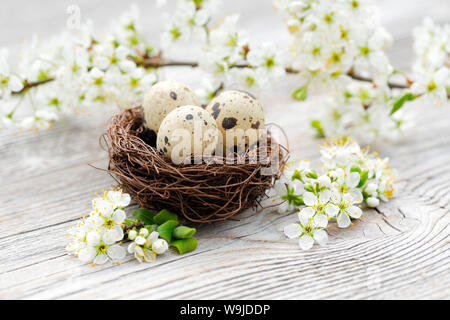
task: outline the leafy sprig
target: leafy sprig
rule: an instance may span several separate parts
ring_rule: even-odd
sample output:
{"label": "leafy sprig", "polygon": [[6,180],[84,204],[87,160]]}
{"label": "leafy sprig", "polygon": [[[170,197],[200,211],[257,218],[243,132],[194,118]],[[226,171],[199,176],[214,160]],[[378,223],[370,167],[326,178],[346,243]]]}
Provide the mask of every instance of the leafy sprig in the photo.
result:
{"label": "leafy sprig", "polygon": [[125,226],[127,233],[131,230],[136,230],[140,227],[148,228],[149,232],[156,231],[158,232],[160,237],[164,239],[173,247],[177,250],[179,254],[183,254],[194,251],[197,247],[198,241],[192,237],[196,234],[196,229],[182,225],[178,218],[178,215],[165,208],[157,213],[151,210],[143,208],[141,208],[134,211],[132,215],[136,220],[130,219],[125,219]]}

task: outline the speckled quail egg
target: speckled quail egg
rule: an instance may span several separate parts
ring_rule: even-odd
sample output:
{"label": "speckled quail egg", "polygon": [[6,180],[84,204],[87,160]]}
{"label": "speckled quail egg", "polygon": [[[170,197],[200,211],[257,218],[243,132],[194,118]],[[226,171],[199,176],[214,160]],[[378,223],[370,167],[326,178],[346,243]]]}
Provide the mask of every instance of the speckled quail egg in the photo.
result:
{"label": "speckled quail egg", "polygon": [[187,105],[194,105],[199,107],[200,103],[192,89],[185,84],[181,82],[173,80],[168,80],[159,82],[152,86],[150,90],[146,94],[144,98],[143,105],[144,116],[147,128],[150,130],[150,133],[156,135],[162,122],[166,115],[176,108]]}
{"label": "speckled quail egg", "polygon": [[[225,91],[211,101],[205,109],[212,115],[216,122],[217,126],[221,133],[222,137],[221,141],[223,148],[224,155],[231,151],[235,150],[239,152],[242,152],[256,144],[260,136],[265,125],[263,108],[258,100],[248,93],[231,89],[230,91]],[[234,135],[229,133],[238,132],[236,129],[242,129],[247,135],[238,134]],[[227,141],[227,131],[229,136],[235,141]]]}
{"label": "speckled quail egg", "polygon": [[188,155],[200,156],[209,156],[213,154],[217,144],[219,132],[216,123],[212,117],[207,111],[200,107],[192,105],[187,105],[172,110],[164,119],[161,124],[157,137],[157,149],[177,164],[181,163]]}

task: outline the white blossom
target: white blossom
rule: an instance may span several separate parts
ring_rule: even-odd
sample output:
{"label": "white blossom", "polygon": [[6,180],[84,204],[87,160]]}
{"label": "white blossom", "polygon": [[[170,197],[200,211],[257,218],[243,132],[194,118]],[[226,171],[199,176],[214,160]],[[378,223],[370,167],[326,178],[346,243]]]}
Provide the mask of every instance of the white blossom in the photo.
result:
{"label": "white blossom", "polygon": [[5,99],[9,98],[12,92],[17,92],[23,89],[23,83],[19,77],[11,73],[10,67],[8,61],[9,52],[7,48],[0,48],[0,98]]}
{"label": "white blossom", "polygon": [[299,210],[298,215],[299,223],[290,224],[284,229],[284,233],[290,238],[299,238],[299,244],[302,249],[306,250],[311,248],[315,242],[324,243],[328,237],[324,230],[328,225],[329,221],[336,221],[339,228],[348,228],[351,224],[351,219],[360,219],[363,213],[361,206],[374,207],[379,206],[380,200],[387,201],[394,196],[394,182],[395,176],[389,166],[389,160],[379,158],[376,152],[369,153],[370,147],[362,148],[353,140],[347,138],[327,140],[320,148],[321,158],[321,163],[312,170],[308,162],[290,161],[282,170],[281,178],[275,183],[274,188],[279,199],[284,200],[280,207],[280,212]]}
{"label": "white blossom", "polygon": [[323,229],[327,224],[327,219],[319,215],[315,215],[310,212],[299,212],[298,217],[301,223],[293,223],[285,227],[284,230],[285,235],[289,238],[298,238],[298,243],[300,247],[304,250],[311,249],[315,241],[322,245],[326,243],[328,239],[327,233]]}
{"label": "white blossom", "polygon": [[119,244],[115,244],[115,241],[103,237],[100,233],[94,232],[89,232],[86,237],[86,245],[83,249],[79,250],[78,255],[79,259],[83,262],[88,262],[101,265],[109,261],[116,263],[123,259],[125,256],[125,249],[120,246]]}
{"label": "white blossom", "polygon": [[123,210],[130,202],[130,198],[128,194],[124,194],[120,189],[112,190],[108,191],[103,191],[102,196],[95,198],[92,202],[92,209],[89,216],[82,219],[74,226],[70,227],[68,234],[69,243],[66,247],[67,252],[78,257],[81,261],[96,264],[103,264],[109,261],[115,263],[119,263],[124,258],[126,251],[121,247],[119,243],[124,237],[123,229],[123,224],[126,216]]}
{"label": "white blossom", "polygon": [[128,239],[133,240],[128,247],[128,252],[133,255],[140,262],[147,262],[154,261],[157,255],[162,254],[168,250],[168,245],[167,241],[163,239],[159,239],[159,233],[155,231],[150,232],[145,228],[141,228],[138,234],[134,240],[130,238]]}

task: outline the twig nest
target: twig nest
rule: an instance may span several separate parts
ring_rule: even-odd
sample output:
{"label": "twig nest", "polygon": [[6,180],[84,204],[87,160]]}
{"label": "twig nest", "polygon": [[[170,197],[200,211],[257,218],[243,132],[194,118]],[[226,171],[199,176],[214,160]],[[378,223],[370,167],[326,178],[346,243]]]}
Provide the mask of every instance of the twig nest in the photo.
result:
{"label": "twig nest", "polygon": [[265,121],[263,108],[259,101],[248,93],[242,91],[232,90],[223,92],[209,103],[206,109],[214,118],[223,138],[218,141],[222,144],[223,151],[225,155],[229,152],[233,152],[236,147],[238,151],[244,151],[257,143],[262,133],[265,126]]}
{"label": "twig nest", "polygon": [[191,221],[201,223],[207,223],[229,219],[243,210],[257,206],[267,190],[272,187],[273,183],[279,176],[279,169],[283,164],[288,151],[268,136],[267,143],[261,146],[257,145],[253,150],[239,156],[235,153],[233,158],[225,158],[217,156],[211,157],[212,162],[195,164],[184,164],[176,165],[162,154],[151,141],[149,130],[145,126],[142,108],[136,108],[123,111],[112,119],[106,133],[101,137],[106,146],[109,156],[108,172],[114,177],[124,191],[142,206],[151,209],[159,210],[165,208],[178,213]]}
{"label": "twig nest", "polygon": [[218,139],[218,130],[215,122],[211,115],[202,108],[197,106],[187,105],[175,109],[166,116],[161,124],[157,137],[157,148],[167,159],[171,159],[176,164],[180,164],[187,156],[191,161],[191,155],[197,156],[201,155],[200,162],[202,158],[209,157],[214,153]]}
{"label": "twig nest", "polygon": [[173,110],[181,106],[189,105],[200,106],[200,102],[192,89],[185,84],[181,82],[173,80],[168,80],[159,82],[152,86],[145,96],[143,103],[143,107],[146,125],[152,135],[156,136],[159,130],[159,128],[164,118]]}

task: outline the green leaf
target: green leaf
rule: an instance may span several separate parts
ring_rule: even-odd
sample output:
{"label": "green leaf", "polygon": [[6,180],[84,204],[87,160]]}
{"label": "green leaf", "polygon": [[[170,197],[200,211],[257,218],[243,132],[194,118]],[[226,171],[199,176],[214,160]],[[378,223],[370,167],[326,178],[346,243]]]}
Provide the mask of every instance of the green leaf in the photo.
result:
{"label": "green leaf", "polygon": [[312,129],[313,127],[316,131],[316,137],[321,138],[325,137],[324,129],[323,128],[320,121],[318,120],[312,120],[311,123]]}
{"label": "green leaf", "polygon": [[159,225],[153,224],[151,225],[146,225],[145,227],[149,232],[150,233],[157,230],[158,226]]}
{"label": "green leaf", "polygon": [[132,215],[135,218],[144,222],[144,224],[149,225],[154,224],[154,220],[155,214],[154,212],[144,208],[140,208],[140,209],[135,210]]}
{"label": "green leaf", "polygon": [[299,195],[297,195],[294,200],[295,207],[296,206],[298,207],[306,204],[304,202],[303,200],[303,197]]}
{"label": "green leaf", "polygon": [[307,173],[306,176],[308,178],[317,179],[318,177],[316,173],[317,172],[311,171]]}
{"label": "green leaf", "polygon": [[197,229],[184,226],[179,226],[175,228],[172,235],[174,238],[181,239],[191,238],[196,232],[196,230]]}
{"label": "green leaf", "polygon": [[416,97],[416,96],[408,92],[401,96],[396,99],[393,104],[393,108],[391,110],[390,115],[392,115],[399,110],[400,110],[406,101],[411,101],[415,99]]}
{"label": "green leaf", "polygon": [[178,216],[174,213],[166,209],[163,209],[155,216],[153,220],[155,224],[161,225],[165,222],[171,220],[178,221]]}
{"label": "green leaf", "polygon": [[181,239],[173,241],[171,244],[173,246],[178,249],[179,254],[182,254],[187,253],[193,251],[197,248],[198,241],[194,238],[188,238],[186,239]]}
{"label": "green leaf", "polygon": [[357,187],[358,188],[360,188],[364,186],[368,179],[368,176],[369,172],[370,171],[366,170],[362,172],[360,176],[360,181]]}
{"label": "green leaf", "polygon": [[366,199],[370,197],[370,196],[367,192],[363,191],[362,193],[364,201],[365,200],[368,200]]}
{"label": "green leaf", "polygon": [[166,240],[170,243],[172,239],[172,234],[174,230],[178,225],[178,222],[174,220],[169,220],[165,222],[157,228],[157,232],[158,232],[160,237],[164,238]]}
{"label": "green leaf", "polygon": [[314,188],[313,186],[309,184],[310,185],[307,185],[304,187],[305,191],[312,192],[314,192]]}
{"label": "green leaf", "polygon": [[304,101],[307,97],[307,87],[301,87],[292,92],[292,97],[297,100],[300,101]]}
{"label": "green leaf", "polygon": [[301,171],[295,170],[293,176],[292,174],[291,180],[294,181],[296,179],[302,182],[303,182],[303,180],[301,174],[303,170]]}
{"label": "green leaf", "polygon": [[125,219],[124,222],[127,226],[131,226],[137,222],[136,220],[129,219]]}
{"label": "green leaf", "polygon": [[361,174],[361,168],[360,170],[359,166],[355,165],[353,165],[350,170],[350,172],[357,172]]}

